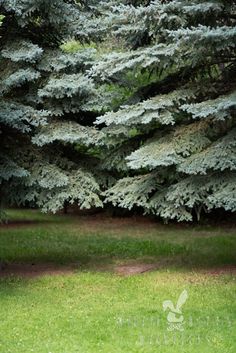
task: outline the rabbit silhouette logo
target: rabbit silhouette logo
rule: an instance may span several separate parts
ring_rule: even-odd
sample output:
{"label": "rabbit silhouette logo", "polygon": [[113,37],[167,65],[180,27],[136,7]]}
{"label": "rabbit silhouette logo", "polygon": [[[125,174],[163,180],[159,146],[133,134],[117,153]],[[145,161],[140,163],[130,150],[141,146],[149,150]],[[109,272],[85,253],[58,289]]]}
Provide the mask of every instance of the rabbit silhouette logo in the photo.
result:
{"label": "rabbit silhouette logo", "polygon": [[182,307],[186,301],[188,297],[188,293],[185,289],[180,295],[177,302],[176,306],[174,306],[173,302],[170,300],[165,300],[163,303],[163,309],[164,311],[169,310],[167,317],[168,324],[168,328],[166,328],[170,331],[177,330],[182,331],[184,330],[183,326],[184,322],[184,317],[182,313]]}

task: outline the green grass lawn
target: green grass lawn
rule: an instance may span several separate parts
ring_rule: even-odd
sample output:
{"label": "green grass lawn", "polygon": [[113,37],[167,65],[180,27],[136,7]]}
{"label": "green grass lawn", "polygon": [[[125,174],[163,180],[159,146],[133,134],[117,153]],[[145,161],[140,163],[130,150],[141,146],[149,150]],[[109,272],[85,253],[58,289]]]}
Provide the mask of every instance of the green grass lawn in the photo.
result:
{"label": "green grass lawn", "polygon": [[[236,265],[236,228],[163,225],[138,219],[115,219],[90,216],[84,217],[43,215],[36,211],[10,210],[9,215],[11,220],[16,220],[16,225],[0,226],[0,258],[8,264],[17,263],[53,264],[62,267],[73,263],[77,269],[72,274],[66,275],[25,278],[14,276],[0,278],[0,353],[98,353],[164,352],[173,353],[185,352],[236,353],[236,275],[226,269]],[[187,289],[188,297],[181,310],[185,320],[179,327],[182,331],[172,327],[167,321],[168,309],[165,313],[162,306],[163,300],[172,300],[175,305],[182,291]],[[158,268],[154,271],[132,276],[120,276],[114,272],[116,267],[121,264],[150,263],[156,264]]]}

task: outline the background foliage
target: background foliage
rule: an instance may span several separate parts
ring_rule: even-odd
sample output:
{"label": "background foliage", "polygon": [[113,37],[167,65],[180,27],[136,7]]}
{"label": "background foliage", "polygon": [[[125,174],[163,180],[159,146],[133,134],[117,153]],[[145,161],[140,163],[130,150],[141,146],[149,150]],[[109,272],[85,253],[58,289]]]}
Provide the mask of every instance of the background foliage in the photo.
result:
{"label": "background foliage", "polygon": [[1,106],[0,110],[1,150],[0,174],[1,182],[1,197],[5,203],[35,203],[44,210],[56,211],[64,206],[65,202],[77,203],[82,207],[103,206],[103,202],[130,209],[138,206],[146,213],[152,213],[166,220],[172,219],[192,221],[194,214],[199,220],[202,211],[207,212],[217,207],[236,212],[236,143],[235,110],[236,101],[235,80],[236,7],[234,1],[134,1],[87,1],[79,2],[54,0],[49,3],[45,0],[9,1],[1,0],[0,13],[4,15],[1,31]]}

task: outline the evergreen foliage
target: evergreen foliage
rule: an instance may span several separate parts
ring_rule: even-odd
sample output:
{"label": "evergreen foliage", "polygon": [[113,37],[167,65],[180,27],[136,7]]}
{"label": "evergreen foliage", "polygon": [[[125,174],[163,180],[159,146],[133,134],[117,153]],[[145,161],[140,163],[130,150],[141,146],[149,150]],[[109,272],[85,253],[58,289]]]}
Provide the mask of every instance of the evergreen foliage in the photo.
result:
{"label": "evergreen foliage", "polygon": [[222,208],[228,211],[236,210],[236,19],[236,5],[234,1],[216,0],[187,1],[183,0],[132,1],[128,0],[114,1],[90,0],[84,1],[58,0],[0,0],[0,41],[0,69],[1,73],[0,94],[0,122],[1,144],[0,167],[1,199],[15,204],[31,203],[45,210],[55,212],[63,207],[65,202],[77,203],[82,207],[102,207],[104,202],[129,209],[138,206],[146,213],[152,213],[166,220],[191,221],[194,215],[199,219],[202,211],[208,212],[215,208]]}
{"label": "evergreen foliage", "polygon": [[[236,158],[236,28],[236,6],[234,1],[187,1],[183,0],[163,1],[155,0],[151,2],[123,2],[115,5],[107,16],[106,21],[109,25],[111,36],[122,44],[121,51],[115,50],[105,54],[90,68],[90,75],[97,82],[115,84],[120,87],[129,85],[131,94],[127,102],[114,111],[109,111],[98,117],[96,123],[101,126],[106,125],[104,144],[110,162],[110,169],[107,160],[104,166],[119,174],[119,180],[104,193],[106,200],[114,205],[131,209],[135,206],[143,207],[144,212],[159,215],[167,221],[171,219],[192,221],[194,212],[199,220],[202,211],[208,212],[214,208],[236,211],[236,186],[235,182]],[[137,86],[130,81],[131,75],[134,79],[140,74],[144,76],[148,74],[151,80]],[[119,139],[114,135],[113,139],[109,138],[110,131],[118,131]]]}
{"label": "evergreen foliage", "polygon": [[99,197],[100,187],[94,176],[93,171],[81,159],[74,147],[75,142],[89,146],[96,135],[96,128],[90,127],[91,121],[86,119],[82,106],[95,96],[94,82],[85,75],[85,69],[90,68],[96,49],[81,47],[79,52],[68,52],[64,47],[69,37],[75,34],[76,24],[81,17],[83,8],[72,1],[22,0],[12,1],[0,0],[0,12],[4,17],[1,29],[0,68],[1,73],[0,94],[0,128],[1,138],[0,173],[1,201],[5,204],[28,204],[37,205],[46,211],[56,211],[62,208],[65,202],[77,203],[84,208],[103,206]]}

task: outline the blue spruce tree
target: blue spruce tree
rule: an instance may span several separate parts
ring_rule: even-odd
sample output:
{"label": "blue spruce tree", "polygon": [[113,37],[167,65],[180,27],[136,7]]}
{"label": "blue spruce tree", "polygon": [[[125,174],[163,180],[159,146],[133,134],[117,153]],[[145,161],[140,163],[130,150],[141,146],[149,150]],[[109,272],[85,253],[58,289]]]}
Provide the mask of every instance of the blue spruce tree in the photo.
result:
{"label": "blue spruce tree", "polygon": [[[96,161],[94,157],[87,158],[89,147],[100,137],[97,129],[91,126],[94,119],[86,107],[90,100],[95,99],[96,95],[95,86],[91,78],[85,75],[85,71],[90,68],[97,51],[90,45],[83,44],[89,39],[83,29],[83,24],[88,17],[87,7],[83,4],[77,5],[74,1],[48,0],[0,0],[0,12],[4,17],[0,32],[1,41],[0,60],[1,81],[0,88],[0,131],[1,135],[0,172],[0,188],[1,201],[4,205],[29,203],[40,206],[44,211],[55,211],[62,208],[65,202],[75,202],[85,208],[103,206],[99,197],[100,187],[91,167]],[[73,42],[76,42],[76,50],[73,49]],[[74,150],[75,144],[79,152]]]}
{"label": "blue spruce tree", "polygon": [[104,133],[104,161],[101,167],[119,175],[118,181],[104,193],[106,200],[116,206],[131,209],[136,206],[143,208],[144,212],[157,215],[166,220],[172,219],[192,221],[194,213],[199,220],[202,211],[208,212],[215,208],[222,208],[228,211],[236,211],[236,60],[236,6],[234,1],[187,1],[183,0],[163,1],[154,0],[137,2],[125,1],[114,4],[103,16],[109,32],[109,36],[118,47],[103,55],[94,65],[90,71],[90,76],[97,82],[117,87],[117,91],[126,89],[128,98],[98,117],[96,123],[101,126]]}

